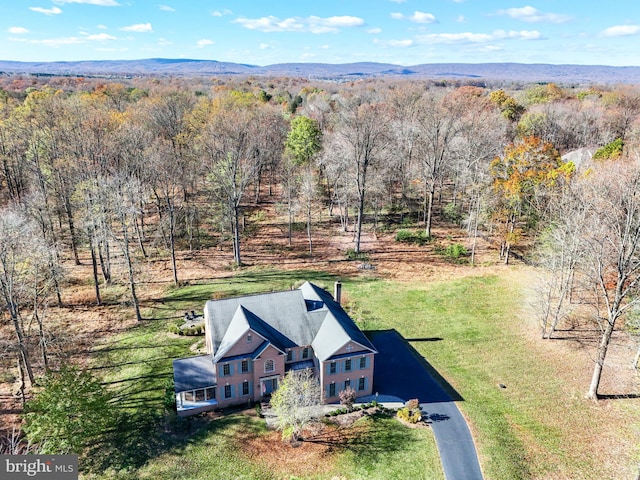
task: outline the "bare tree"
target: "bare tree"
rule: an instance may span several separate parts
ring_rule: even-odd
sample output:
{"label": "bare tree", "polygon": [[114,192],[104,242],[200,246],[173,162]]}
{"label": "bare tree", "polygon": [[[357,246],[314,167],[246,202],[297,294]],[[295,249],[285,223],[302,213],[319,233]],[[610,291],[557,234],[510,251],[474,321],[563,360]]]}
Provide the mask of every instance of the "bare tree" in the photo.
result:
{"label": "bare tree", "polygon": [[[18,210],[14,208],[7,208],[0,211],[0,295],[2,299],[2,309],[7,313],[16,334],[16,349],[18,353],[20,371],[26,373],[31,384],[34,384],[34,376],[24,324],[25,309],[30,308],[37,314],[38,303],[43,299],[41,283],[46,282],[47,277],[51,272],[49,268],[49,252],[51,248],[42,238],[35,223]],[[43,330],[41,325],[41,347],[45,349]],[[43,357],[46,363],[46,352],[43,351]]]}
{"label": "bare tree", "polygon": [[283,438],[286,432],[294,441],[300,440],[301,434],[304,427],[320,415],[321,391],[319,382],[310,369],[290,370],[281,382],[279,388],[273,393],[270,404],[277,416],[277,424],[279,429],[283,430]]}
{"label": "bare tree", "polygon": [[584,242],[582,246],[585,257],[584,274],[593,284],[600,300],[595,304],[597,318],[602,322],[603,328],[595,362],[591,383],[587,394],[588,398],[597,399],[600,381],[613,331],[617,321],[640,300],[638,293],[640,278],[640,163],[637,159],[627,164],[620,162],[610,162],[597,168],[597,175],[593,175],[586,179],[584,201],[588,202],[587,213],[583,227]]}
{"label": "bare tree", "polygon": [[390,140],[388,133],[389,111],[385,104],[372,102],[363,97],[356,97],[344,102],[340,111],[338,121],[333,134],[334,147],[347,161],[350,174],[356,194],[356,205],[357,215],[355,237],[355,252],[359,254],[361,246],[361,237],[369,175],[373,174],[378,163],[384,159]]}
{"label": "bare tree", "polygon": [[454,98],[432,94],[427,94],[422,97],[420,105],[419,128],[417,147],[421,161],[424,186],[424,203],[423,216],[426,236],[430,237],[431,233],[435,191],[439,183],[441,183],[448,167],[453,141],[460,129],[460,119],[462,115],[462,104]]}
{"label": "bare tree", "polygon": [[257,143],[261,133],[259,118],[253,108],[236,105],[224,109],[220,108],[214,113],[203,131],[202,140],[203,149],[210,162],[209,182],[213,196],[220,204],[224,213],[230,224],[233,241],[234,262],[238,265],[242,264],[240,245],[240,226],[241,202],[247,188],[256,177],[259,167],[259,157],[260,153],[257,147]]}

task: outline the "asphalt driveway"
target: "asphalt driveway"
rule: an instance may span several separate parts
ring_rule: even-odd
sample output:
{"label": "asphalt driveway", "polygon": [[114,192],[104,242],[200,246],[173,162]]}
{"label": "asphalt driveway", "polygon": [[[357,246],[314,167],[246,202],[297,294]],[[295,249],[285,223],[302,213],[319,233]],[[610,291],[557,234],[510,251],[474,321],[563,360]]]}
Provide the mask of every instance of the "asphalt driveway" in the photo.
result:
{"label": "asphalt driveway", "polygon": [[[401,398],[405,401],[409,399],[418,398],[422,410],[430,418],[447,480],[482,480],[483,478],[474,444],[467,423],[454,402],[463,400],[460,396],[411,346],[396,330],[371,332],[369,337],[380,354],[376,356],[374,375],[374,391],[384,396],[389,395]],[[437,341],[442,340],[425,338],[414,341]]]}

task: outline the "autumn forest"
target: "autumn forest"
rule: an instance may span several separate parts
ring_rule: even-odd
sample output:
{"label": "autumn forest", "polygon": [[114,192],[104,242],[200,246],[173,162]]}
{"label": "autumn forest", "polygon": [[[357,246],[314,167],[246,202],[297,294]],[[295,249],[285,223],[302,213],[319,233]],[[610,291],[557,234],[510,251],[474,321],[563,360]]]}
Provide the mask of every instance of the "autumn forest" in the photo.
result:
{"label": "autumn forest", "polygon": [[559,324],[576,313],[597,325],[601,333],[591,384],[583,386],[586,396],[596,400],[612,332],[622,329],[632,333],[640,327],[638,308],[640,281],[640,88],[629,86],[594,86],[373,79],[343,83],[284,78],[135,79],[27,78],[4,78],[0,94],[0,313],[3,325],[2,368],[19,367],[18,390],[24,402],[38,376],[61,360],[50,355],[47,306],[65,304],[66,269],[90,261],[92,302],[99,307],[105,287],[117,282],[125,286],[131,315],[141,321],[139,263],[150,259],[167,263],[174,286],[182,284],[179,254],[213,247],[228,252],[230,268],[242,268],[245,242],[263,202],[275,202],[290,243],[293,233],[304,232],[307,253],[311,258],[323,221],[353,233],[352,247],[344,255],[366,259],[361,234],[384,228],[385,221],[420,224],[420,233],[398,241],[429,242],[437,224],[459,229],[466,235],[463,250],[472,265],[478,239],[488,240],[501,263],[523,262],[544,272],[536,309],[542,339],[552,339]]}

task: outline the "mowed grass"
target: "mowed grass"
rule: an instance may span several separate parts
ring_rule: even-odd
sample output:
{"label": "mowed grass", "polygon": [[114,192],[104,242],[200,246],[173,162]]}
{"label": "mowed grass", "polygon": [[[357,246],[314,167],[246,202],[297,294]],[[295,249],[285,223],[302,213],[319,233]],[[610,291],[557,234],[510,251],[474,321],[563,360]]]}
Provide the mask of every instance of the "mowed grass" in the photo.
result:
{"label": "mowed grass", "polygon": [[[638,417],[637,407],[626,403],[600,408],[577,394],[568,393],[561,376],[563,366],[545,357],[543,348],[522,333],[525,328],[520,314],[524,300],[519,286],[495,275],[428,283],[388,281],[367,277],[342,279],[347,307],[363,330],[396,329],[412,344],[463,399],[459,405],[470,424],[478,448],[482,466],[487,480],[628,478],[632,470],[628,458],[624,470],[618,470],[621,462],[603,452],[593,452],[593,437],[612,434],[601,428],[613,415],[626,418]],[[275,456],[257,455],[240,447],[248,440],[264,440],[268,434],[260,420],[241,415],[214,420],[185,434],[189,424],[181,424],[179,436],[156,427],[153,440],[149,428],[141,429],[146,435],[128,442],[154,445],[135,454],[135,448],[108,465],[113,468],[95,478],[112,478],[119,469],[125,472],[121,478],[255,478],[259,479],[332,478],[443,478],[438,455],[431,430],[412,431],[394,422],[378,419],[356,445],[329,450],[317,468],[298,469],[281,461],[296,453],[295,448]],[[162,399],[173,359],[194,354],[188,350],[195,338],[169,337],[166,325],[180,317],[184,311],[201,310],[207,299],[288,289],[306,279],[331,289],[335,276],[321,272],[283,271],[262,268],[247,270],[224,279],[169,290],[162,298],[156,298],[149,319],[104,344],[94,365],[121,398],[122,405],[137,413],[163,414]],[[611,455],[625,448],[617,443]],[[611,443],[623,438],[614,432]]]}
{"label": "mowed grass", "polygon": [[[171,418],[164,410],[163,399],[168,380],[172,379],[172,360],[193,355],[189,347],[203,337],[179,337],[168,333],[168,325],[180,318],[186,310],[201,313],[205,302],[210,299],[289,289],[307,279],[330,289],[335,279],[332,275],[321,272],[284,272],[262,268],[249,270],[225,279],[170,289],[161,297],[151,301],[145,320],[122,333],[103,342],[94,351],[93,369],[117,395],[118,403],[114,408],[126,409],[129,420],[109,444],[94,450],[95,457],[88,460],[92,471],[85,474],[86,478],[108,478],[135,479],[139,478],[194,479],[220,478],[261,479],[330,478],[334,476],[352,479],[442,479],[443,475],[434,438],[430,429],[409,429],[390,418],[366,418],[366,428],[360,428],[358,436],[343,445],[328,445],[316,467],[306,465],[299,477],[300,468],[288,468],[277,456],[267,454],[257,455],[242,448],[247,441],[257,441],[273,433],[266,430],[264,421],[247,415],[231,415],[206,422]],[[295,458],[299,450],[286,446],[283,456]],[[268,444],[282,450],[279,440]]]}
{"label": "mowed grass", "polygon": [[567,393],[562,380],[556,373],[563,366],[554,364],[522,333],[524,328],[520,314],[523,300],[519,287],[497,276],[486,276],[424,284],[389,281],[349,284],[345,286],[352,308],[368,329],[396,329],[407,339],[432,339],[432,341],[412,341],[412,345],[446,380],[463,399],[459,406],[471,425],[486,478],[507,480],[533,478],[574,479],[626,478],[627,474],[620,470],[615,461],[603,462],[600,453],[588,454],[592,450],[589,434],[600,431],[599,426],[612,412],[603,411],[578,395]]}

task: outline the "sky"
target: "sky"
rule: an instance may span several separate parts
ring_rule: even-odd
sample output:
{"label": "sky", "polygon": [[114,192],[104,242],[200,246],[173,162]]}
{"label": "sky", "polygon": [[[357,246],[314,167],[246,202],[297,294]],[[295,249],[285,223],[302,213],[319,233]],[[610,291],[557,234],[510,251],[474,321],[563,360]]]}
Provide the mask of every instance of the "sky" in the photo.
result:
{"label": "sky", "polygon": [[368,61],[409,66],[426,63],[470,63],[503,62],[640,66],[640,0],[509,0],[273,0],[269,1],[253,0],[0,0],[0,60],[32,61],[125,60],[152,58],[185,58],[225,61],[256,65],[295,62],[346,63]]}

